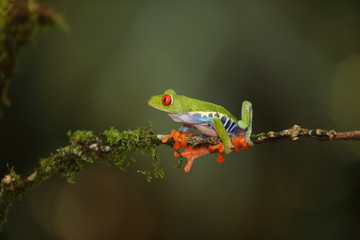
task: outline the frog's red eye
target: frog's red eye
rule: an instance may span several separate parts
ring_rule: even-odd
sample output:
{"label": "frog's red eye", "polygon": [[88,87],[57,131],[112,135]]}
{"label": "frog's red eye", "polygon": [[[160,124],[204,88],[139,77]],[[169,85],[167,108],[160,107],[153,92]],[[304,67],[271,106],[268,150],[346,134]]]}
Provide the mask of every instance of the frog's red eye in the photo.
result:
{"label": "frog's red eye", "polygon": [[167,106],[171,104],[172,102],[172,96],[168,94],[164,94],[166,95],[163,95],[162,100],[163,105]]}

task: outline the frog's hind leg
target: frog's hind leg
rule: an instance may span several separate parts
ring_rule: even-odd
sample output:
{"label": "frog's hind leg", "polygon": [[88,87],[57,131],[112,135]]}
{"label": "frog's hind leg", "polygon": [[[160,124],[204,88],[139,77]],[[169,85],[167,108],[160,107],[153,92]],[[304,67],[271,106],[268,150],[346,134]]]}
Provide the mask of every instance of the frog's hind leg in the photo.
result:
{"label": "frog's hind leg", "polygon": [[207,154],[210,153],[210,152],[207,147],[202,146],[202,147],[197,148],[187,147],[184,149],[186,150],[181,153],[175,152],[173,156],[178,157],[182,156],[186,158],[187,158],[188,161],[184,168],[185,173],[186,172],[190,172],[190,170],[195,159],[202,156]]}
{"label": "frog's hind leg", "polygon": [[224,145],[224,152],[227,153],[231,152],[230,147],[231,147],[231,143],[230,138],[223,124],[219,118],[214,118],[212,121],[215,129],[219,137]]}

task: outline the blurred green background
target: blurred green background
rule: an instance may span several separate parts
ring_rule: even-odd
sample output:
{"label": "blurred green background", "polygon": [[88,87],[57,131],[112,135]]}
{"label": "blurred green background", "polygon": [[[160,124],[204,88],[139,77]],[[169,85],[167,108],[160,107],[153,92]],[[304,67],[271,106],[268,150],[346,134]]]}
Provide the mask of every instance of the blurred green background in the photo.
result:
{"label": "blurred green background", "polygon": [[[46,31],[37,36],[32,46],[22,52],[18,71],[11,84],[9,94],[12,104],[0,120],[0,174],[5,174],[8,163],[24,175],[29,174],[40,157],[46,157],[58,148],[67,144],[66,130],[86,129],[100,132],[113,126],[124,130],[149,125],[149,120],[158,132],[165,133],[180,126],[166,115],[146,105],[150,96],[163,93],[164,89],[173,88],[180,94],[220,104],[239,117],[243,99],[251,100],[254,108],[254,133],[284,129],[296,124],[309,128],[335,129],[339,131],[360,129],[360,1],[287,1],[283,0],[221,1],[110,1],[71,1],[49,0],[53,7],[64,16],[71,29],[67,34],[59,30]],[[160,147],[159,152],[167,178],[149,183],[136,170],[151,168],[151,159],[137,155],[137,161],[125,174],[114,168],[96,165],[87,167],[76,179],[77,184],[69,184],[63,178],[56,176],[32,190],[11,211],[1,239],[59,239],[63,240],[136,239],[360,239],[360,142],[320,142],[308,139],[302,139],[296,142],[284,141],[259,145],[248,151],[227,155],[224,164],[217,164],[215,154],[196,160],[189,174],[173,168],[177,163],[170,148]]]}

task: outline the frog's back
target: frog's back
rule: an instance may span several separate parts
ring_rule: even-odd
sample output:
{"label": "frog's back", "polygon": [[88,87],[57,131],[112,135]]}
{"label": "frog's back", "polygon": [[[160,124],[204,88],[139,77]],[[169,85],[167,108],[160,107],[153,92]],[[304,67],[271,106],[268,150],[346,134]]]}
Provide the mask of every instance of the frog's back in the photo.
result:
{"label": "frog's back", "polygon": [[223,107],[219,105],[212,103],[196,99],[185,97],[183,100],[183,106],[187,106],[183,109],[187,109],[183,113],[188,112],[186,113],[192,112],[211,113],[215,114],[217,113],[220,115],[225,115],[230,118],[234,120],[236,120],[236,118],[227,110]]}

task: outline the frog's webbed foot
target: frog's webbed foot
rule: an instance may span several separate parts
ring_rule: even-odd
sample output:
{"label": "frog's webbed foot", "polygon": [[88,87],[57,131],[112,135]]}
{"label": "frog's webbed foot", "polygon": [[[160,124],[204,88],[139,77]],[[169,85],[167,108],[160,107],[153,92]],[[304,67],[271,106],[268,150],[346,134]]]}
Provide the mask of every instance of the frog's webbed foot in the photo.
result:
{"label": "frog's webbed foot", "polygon": [[236,152],[240,151],[240,147],[245,150],[252,145],[247,141],[247,140],[245,135],[242,134],[237,137],[232,139],[231,140],[231,141],[234,147],[233,151]]}
{"label": "frog's webbed foot", "polygon": [[[170,135],[161,139],[162,142],[165,143],[170,139],[174,140],[173,148],[177,150],[182,148],[186,149],[182,152],[175,151],[174,156],[177,157],[184,156],[188,161],[184,169],[185,172],[189,172],[193,163],[195,159],[212,152],[218,151],[217,162],[221,163],[224,162],[224,156],[225,150],[224,145],[221,141],[219,144],[213,146],[194,148],[190,146],[187,146],[186,137],[190,135],[195,135],[193,134],[186,134],[180,131],[173,130]],[[234,147],[233,151],[237,153],[240,149],[246,149],[251,146],[247,140],[245,135],[241,133],[238,137],[231,139],[231,142]]]}
{"label": "frog's webbed foot", "polygon": [[189,172],[193,163],[195,159],[205,155],[212,152],[218,151],[218,155],[217,160],[220,163],[224,162],[224,155],[223,157],[224,151],[224,147],[223,143],[219,143],[218,145],[206,147],[204,146],[197,148],[193,148],[189,146],[184,149],[186,150],[180,153],[176,151],[173,156],[178,157],[182,156],[186,158],[187,158],[188,161],[184,169],[185,172]]}
{"label": "frog's webbed foot", "polygon": [[211,152],[213,152],[217,150],[218,152],[217,162],[220,163],[224,162],[224,145],[223,143],[219,143],[219,144],[213,146],[209,146],[208,149]]}
{"label": "frog's webbed foot", "polygon": [[168,136],[161,139],[162,142],[165,143],[170,139],[172,138],[174,141],[173,148],[177,150],[181,148],[183,148],[187,147],[186,138],[188,136],[194,134],[186,134],[180,131],[172,130],[171,134]]}
{"label": "frog's webbed foot", "polygon": [[182,153],[178,152],[178,151],[174,152],[174,156],[177,157],[183,156],[183,157],[187,158],[188,161],[184,169],[185,172],[189,172],[193,163],[194,160],[199,157],[208,154],[209,152],[206,147],[194,148],[187,146],[186,139],[187,136],[193,135],[195,134],[186,134],[180,131],[172,130],[171,134],[168,136],[161,139],[162,142],[165,143],[170,139],[174,140],[173,148],[177,150],[182,148],[186,148],[185,149]]}
{"label": "frog's webbed foot", "polygon": [[193,163],[193,161],[197,158],[207,154],[210,153],[210,152],[207,147],[202,146],[202,147],[197,148],[193,148],[189,146],[187,147],[186,147],[184,151],[180,153],[179,152],[175,152],[173,156],[178,157],[182,156],[186,158],[187,158],[188,161],[184,168],[185,173],[186,172],[189,172]]}

